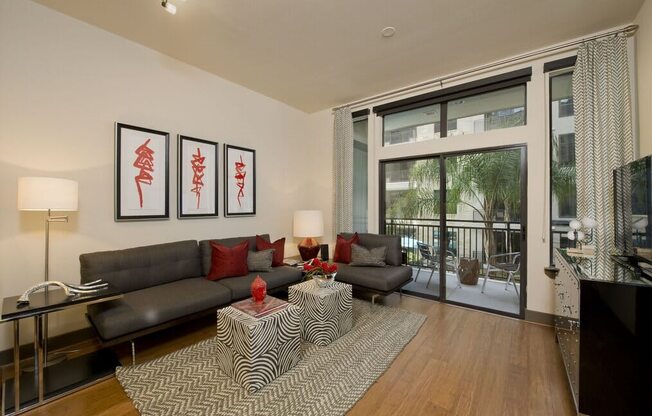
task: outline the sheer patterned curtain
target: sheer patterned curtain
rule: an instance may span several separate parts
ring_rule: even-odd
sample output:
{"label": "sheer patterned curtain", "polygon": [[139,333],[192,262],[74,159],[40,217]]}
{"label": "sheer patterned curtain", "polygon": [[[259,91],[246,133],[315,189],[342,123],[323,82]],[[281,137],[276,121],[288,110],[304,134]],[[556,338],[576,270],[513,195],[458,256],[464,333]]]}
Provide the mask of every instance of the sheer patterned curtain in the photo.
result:
{"label": "sheer patterned curtain", "polygon": [[333,164],[334,168],[334,209],[333,213],[334,219],[333,223],[335,232],[351,232],[353,228],[353,142],[353,122],[350,107],[346,107],[335,110],[334,119],[334,160]]}
{"label": "sheer patterned curtain", "polygon": [[608,277],[612,268],[609,253],[613,250],[615,236],[614,219],[613,169],[633,161],[633,142],[630,85],[627,50],[627,39],[623,36],[616,36],[605,40],[586,42],[579,47],[578,54],[573,76],[573,92],[575,111],[575,128],[577,201],[579,218],[592,217],[598,222],[593,232],[596,249],[597,270],[596,277]]}

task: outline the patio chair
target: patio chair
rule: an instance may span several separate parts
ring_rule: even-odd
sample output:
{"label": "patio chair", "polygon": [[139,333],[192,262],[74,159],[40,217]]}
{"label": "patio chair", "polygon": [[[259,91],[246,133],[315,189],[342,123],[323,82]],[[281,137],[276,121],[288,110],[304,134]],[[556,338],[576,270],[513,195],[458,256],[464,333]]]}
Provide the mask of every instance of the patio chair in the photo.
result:
{"label": "patio chair", "polygon": [[[484,293],[485,288],[490,271],[499,271],[506,272],[508,276],[505,286],[506,291],[511,281],[512,284],[516,292],[517,297],[520,297],[519,291],[516,285],[514,276],[520,272],[520,252],[510,252],[512,253],[497,254],[489,257],[487,267],[481,292]],[[499,261],[499,259],[504,259],[504,261]]]}
{"label": "patio chair", "polygon": [[[438,253],[435,253],[433,247],[430,245],[422,243],[416,243],[421,257],[421,260],[415,278],[415,282],[417,281],[419,273],[422,268],[428,268],[432,270],[425,288],[428,288],[434,273],[434,271],[439,269],[439,257]],[[446,271],[454,271],[457,277],[458,264],[457,257],[452,252],[447,250],[446,253]],[[461,287],[461,284],[458,277],[458,287]]]}

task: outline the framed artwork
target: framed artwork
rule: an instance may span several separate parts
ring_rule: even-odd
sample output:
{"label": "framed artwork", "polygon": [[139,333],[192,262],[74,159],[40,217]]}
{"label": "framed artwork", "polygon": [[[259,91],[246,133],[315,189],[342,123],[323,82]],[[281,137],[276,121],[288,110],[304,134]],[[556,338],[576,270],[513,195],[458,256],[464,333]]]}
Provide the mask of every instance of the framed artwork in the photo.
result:
{"label": "framed artwork", "polygon": [[255,150],[224,144],[224,179],[225,185],[224,194],[225,216],[229,217],[234,216],[252,216],[256,214],[256,179]]}
{"label": "framed artwork", "polygon": [[120,123],[116,123],[115,130],[115,221],[169,219],[169,133]]}
{"label": "framed artwork", "polygon": [[177,215],[179,219],[189,218],[218,217],[218,143],[179,135],[178,140],[178,211]]}

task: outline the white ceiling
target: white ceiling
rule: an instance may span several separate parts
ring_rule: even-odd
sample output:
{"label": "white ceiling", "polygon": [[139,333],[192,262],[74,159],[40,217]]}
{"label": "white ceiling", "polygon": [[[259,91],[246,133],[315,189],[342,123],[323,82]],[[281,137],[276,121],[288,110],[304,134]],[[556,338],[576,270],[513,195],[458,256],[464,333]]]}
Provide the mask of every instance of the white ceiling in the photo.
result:
{"label": "white ceiling", "polygon": [[[37,2],[210,72],[307,112],[313,112],[411,84],[631,22],[644,0],[184,0],[169,0],[179,8],[176,15],[170,15],[160,5],[160,0],[34,0]],[[388,39],[381,38],[380,31],[384,26],[396,26],[396,36]]]}

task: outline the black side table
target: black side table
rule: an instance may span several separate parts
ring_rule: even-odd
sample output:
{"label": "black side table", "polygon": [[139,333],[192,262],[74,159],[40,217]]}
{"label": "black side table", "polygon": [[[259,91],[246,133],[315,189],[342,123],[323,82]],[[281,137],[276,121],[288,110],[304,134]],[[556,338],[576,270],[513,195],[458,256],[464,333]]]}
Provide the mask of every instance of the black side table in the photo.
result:
{"label": "black side table", "polygon": [[[2,403],[0,407],[0,414],[10,413],[15,414],[36,407],[94,381],[98,381],[111,375],[120,363],[110,350],[102,350],[58,363],[44,368],[44,344],[43,317],[50,313],[84,305],[114,300],[124,296],[118,289],[109,284],[108,288],[95,293],[67,297],[62,289],[48,289],[47,291],[30,294],[30,304],[17,307],[18,296],[3,298],[1,323],[13,321],[13,330],[14,346],[13,350],[14,370],[13,383],[2,380]],[[34,373],[21,375],[20,364],[20,320],[34,317]]]}

